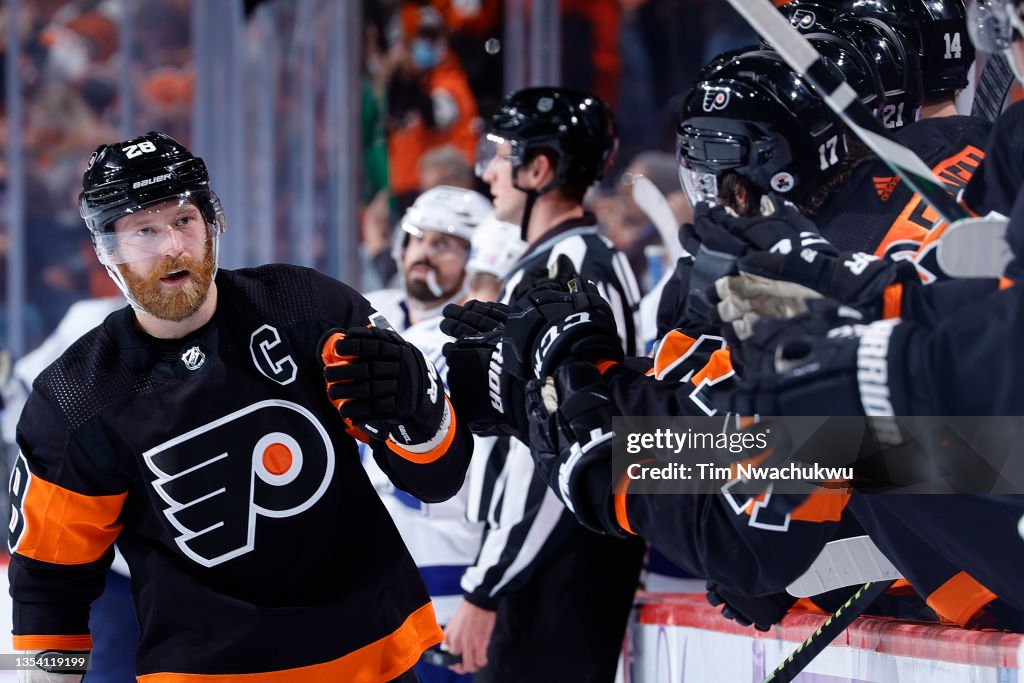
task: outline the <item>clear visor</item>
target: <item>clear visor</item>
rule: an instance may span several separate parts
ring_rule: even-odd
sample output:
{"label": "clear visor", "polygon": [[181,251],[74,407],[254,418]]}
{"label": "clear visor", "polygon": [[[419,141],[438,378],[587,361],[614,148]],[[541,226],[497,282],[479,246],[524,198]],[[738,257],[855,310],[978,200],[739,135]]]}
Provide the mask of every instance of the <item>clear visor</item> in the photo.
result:
{"label": "clear visor", "polygon": [[1015,8],[1004,0],[969,0],[967,7],[967,21],[970,38],[977,49],[990,53],[998,53],[1010,48],[1014,29],[1024,34],[1024,23]]}
{"label": "clear visor", "polygon": [[198,258],[205,254],[205,243],[216,234],[215,227],[206,222],[199,208],[187,197],[180,197],[136,210],[116,220],[108,233],[93,234],[93,241],[97,255],[103,265],[118,265],[167,255],[173,257],[183,254]]}
{"label": "clear visor", "polygon": [[510,163],[513,170],[522,164],[519,141],[509,138],[505,138],[493,133],[487,133],[480,138],[477,148],[475,168],[475,172],[478,177],[483,177],[491,163],[504,162]]}
{"label": "clear visor", "polygon": [[704,202],[718,203],[718,194],[717,179],[715,174],[690,168],[685,158],[679,158],[678,169],[680,183],[691,207],[695,207]]}

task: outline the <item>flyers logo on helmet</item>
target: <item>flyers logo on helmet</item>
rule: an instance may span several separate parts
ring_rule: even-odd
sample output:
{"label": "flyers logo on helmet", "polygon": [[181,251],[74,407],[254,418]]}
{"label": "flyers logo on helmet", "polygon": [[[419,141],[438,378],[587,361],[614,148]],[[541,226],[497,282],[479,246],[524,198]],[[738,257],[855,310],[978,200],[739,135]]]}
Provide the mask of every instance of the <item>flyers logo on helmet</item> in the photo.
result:
{"label": "flyers logo on helmet", "polygon": [[705,93],[702,105],[704,111],[709,112],[723,109],[729,104],[730,94],[727,89],[723,88],[709,87]]}
{"label": "flyers logo on helmet", "polygon": [[335,453],[329,436],[324,428],[306,408],[288,401],[273,399],[255,403],[145,451],[143,460],[156,477],[151,483],[156,493],[167,504],[163,514],[178,533],[175,541],[185,555],[202,566],[212,567],[255,550],[256,517],[283,518],[298,515],[312,507],[323,495],[332,479],[335,465]]}

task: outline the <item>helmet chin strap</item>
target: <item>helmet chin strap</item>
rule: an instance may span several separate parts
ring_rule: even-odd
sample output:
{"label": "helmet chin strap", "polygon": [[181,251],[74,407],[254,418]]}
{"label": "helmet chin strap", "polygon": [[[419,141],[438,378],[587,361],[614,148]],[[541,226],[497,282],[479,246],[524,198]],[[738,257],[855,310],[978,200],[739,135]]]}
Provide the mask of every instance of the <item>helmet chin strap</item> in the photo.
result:
{"label": "helmet chin strap", "polygon": [[529,223],[536,200],[542,195],[554,189],[558,186],[556,180],[553,180],[544,187],[539,189],[529,188],[523,188],[516,183],[513,175],[513,187],[527,195],[526,202],[524,206],[523,215],[520,227],[520,239],[525,242],[529,242],[527,235],[529,227]]}

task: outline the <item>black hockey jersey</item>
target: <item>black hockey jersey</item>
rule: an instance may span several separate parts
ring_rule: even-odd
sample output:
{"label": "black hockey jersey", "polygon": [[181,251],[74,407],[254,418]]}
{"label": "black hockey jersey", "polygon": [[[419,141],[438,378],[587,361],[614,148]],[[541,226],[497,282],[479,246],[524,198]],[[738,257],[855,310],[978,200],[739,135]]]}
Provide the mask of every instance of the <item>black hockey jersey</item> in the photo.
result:
{"label": "black hockey jersey", "polygon": [[985,145],[986,158],[964,191],[962,201],[970,210],[979,215],[985,215],[992,211],[1008,216],[1021,186],[1024,182],[1024,100],[1008,106],[995,121]]}
{"label": "black hockey jersey", "polygon": [[[418,571],[360,463],[356,447],[326,395],[318,343],[328,328],[367,325],[373,310],[362,297],[344,285],[308,269],[277,265],[217,274],[218,310],[207,325],[179,341],[154,340],[135,330],[132,310],[123,308],[78,341],[37,379],[18,426],[19,455],[12,481],[11,585],[16,649],[88,648],[88,606],[101,591],[116,540],[131,569],[133,594],[142,630],[136,668],[145,681],[178,681],[181,674],[203,674],[206,681],[388,681],[410,668],[425,648],[443,639]],[[471,448],[459,433],[446,456],[418,466],[379,446],[374,455],[398,486],[429,500],[451,496],[462,483]]]}

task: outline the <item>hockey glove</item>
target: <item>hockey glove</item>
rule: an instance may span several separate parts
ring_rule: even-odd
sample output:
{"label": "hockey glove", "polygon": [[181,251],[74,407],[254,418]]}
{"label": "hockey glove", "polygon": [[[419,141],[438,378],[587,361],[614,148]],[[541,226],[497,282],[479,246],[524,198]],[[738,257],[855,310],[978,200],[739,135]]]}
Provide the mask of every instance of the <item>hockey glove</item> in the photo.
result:
{"label": "hockey glove", "polygon": [[693,224],[685,229],[694,258],[687,309],[689,319],[714,321],[706,291],[716,280],[735,272],[737,260],[749,254],[767,251],[787,252],[807,250],[835,251],[833,247],[821,237],[815,225],[801,214],[794,206],[772,195],[762,197],[761,215],[753,217],[739,217],[730,209],[723,206],[703,205],[697,208]]}
{"label": "hockey glove", "polygon": [[511,435],[523,441],[528,441],[528,433],[524,399],[525,385],[520,379],[505,371],[503,367],[502,339],[503,329],[499,327],[488,332],[466,335],[444,345],[443,350],[448,366],[447,380],[453,404],[459,417],[474,433],[482,435]]}
{"label": "hockey glove", "polygon": [[487,333],[504,326],[508,318],[509,306],[500,303],[473,300],[463,305],[449,304],[441,311],[444,317],[440,325],[441,331],[448,336],[458,339],[467,335]]}
{"label": "hockey glove", "polygon": [[322,357],[343,359],[325,363],[324,376],[328,385],[328,397],[338,405],[341,417],[357,425],[366,425],[366,431],[374,438],[387,439],[389,446],[398,446],[403,456],[408,453],[419,454],[432,452],[454,433],[452,412],[436,369],[418,350],[393,331],[369,327],[329,331],[323,345]]}
{"label": "hockey glove", "polygon": [[779,623],[797,599],[787,593],[783,593],[760,596],[748,596],[740,594],[712,581],[707,581],[707,600],[713,606],[724,605],[721,614],[745,627],[753,625],[756,630],[765,632],[770,630],[773,625]]}
{"label": "hockey glove", "polygon": [[529,414],[531,453],[535,461],[537,473],[584,526],[594,531],[623,537],[627,535],[615,521],[612,491],[613,483],[611,419],[617,413],[596,367],[589,363],[570,360],[555,369],[554,376],[541,380],[531,380],[527,387],[527,409]]}
{"label": "hockey glove", "polygon": [[531,286],[519,285],[513,294],[513,300],[503,339],[504,370],[523,380],[546,377],[564,360],[571,357],[594,361],[607,360],[621,361],[624,356],[613,313],[608,303],[602,298],[595,285],[575,273],[572,263],[566,256],[560,256],[554,278],[539,277]]}
{"label": "hockey glove", "polygon": [[866,325],[856,323],[839,325],[822,334],[814,334],[824,322],[807,313],[807,317],[788,322],[764,320],[756,326],[752,343],[744,343],[744,375],[737,389],[724,399],[729,409],[742,415],[784,416],[861,415],[892,415],[892,407],[888,400],[887,367],[888,341],[892,326],[889,320]]}
{"label": "hockey glove", "polygon": [[753,324],[762,317],[789,318],[802,314],[807,310],[807,301],[823,297],[831,298],[859,310],[869,320],[881,319],[886,311],[886,296],[889,286],[920,280],[916,270],[910,263],[886,261],[858,251],[835,255],[809,249],[785,253],[757,253],[746,256],[737,263],[738,275],[718,279],[708,297],[716,303],[717,319],[731,326],[738,338],[745,338],[751,334]]}

